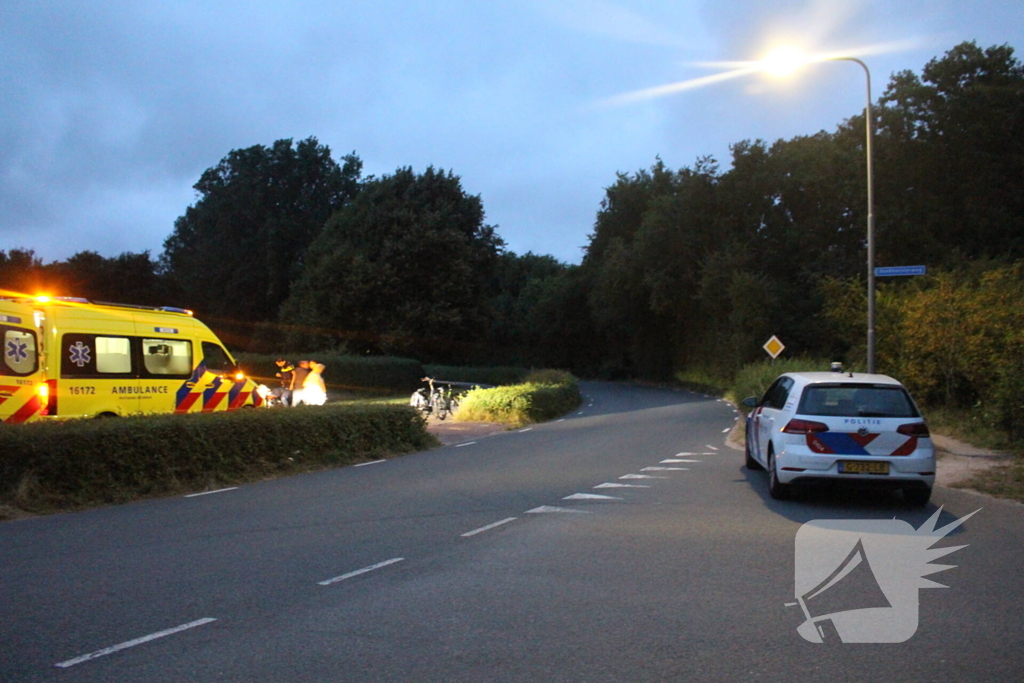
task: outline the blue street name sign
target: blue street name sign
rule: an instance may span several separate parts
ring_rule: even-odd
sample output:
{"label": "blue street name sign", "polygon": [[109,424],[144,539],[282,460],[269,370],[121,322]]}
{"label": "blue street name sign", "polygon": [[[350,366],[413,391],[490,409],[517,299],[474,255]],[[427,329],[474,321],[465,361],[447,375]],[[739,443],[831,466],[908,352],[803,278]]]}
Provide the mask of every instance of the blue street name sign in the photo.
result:
{"label": "blue street name sign", "polygon": [[926,266],[920,265],[918,266],[879,267],[874,270],[875,277],[900,276],[907,276],[922,275],[926,274]]}

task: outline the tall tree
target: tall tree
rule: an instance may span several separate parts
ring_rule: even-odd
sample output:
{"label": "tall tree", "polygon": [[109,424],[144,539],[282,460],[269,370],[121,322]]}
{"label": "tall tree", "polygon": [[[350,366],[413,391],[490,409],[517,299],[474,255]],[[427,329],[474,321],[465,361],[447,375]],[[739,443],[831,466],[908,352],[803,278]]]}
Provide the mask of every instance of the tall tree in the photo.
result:
{"label": "tall tree", "polygon": [[492,226],[485,225],[481,198],[465,194],[458,176],[429,167],[422,175],[403,167],[394,174],[366,181],[356,199],[335,214],[309,249],[306,266],[282,312],[282,323],[297,323],[305,330],[315,330],[313,341],[300,335],[296,340],[308,343],[347,340],[351,350],[381,350],[394,353],[416,353],[423,361],[448,353],[459,344],[483,339],[489,325],[487,303],[498,255],[503,245]]}
{"label": "tall tree", "polygon": [[300,274],[307,246],[317,237],[327,219],[357,194],[362,163],[354,153],[343,158],[342,166],[333,160],[329,149],[311,137],[295,145],[291,139],[277,140],[270,148],[259,145],[232,151],[216,166],[205,171],[194,187],[200,199],[176,220],[172,234],[165,240],[162,262],[182,290],[188,305],[206,314],[248,321],[266,321],[274,319],[282,302],[288,297],[291,282]]}
{"label": "tall tree", "polygon": [[[895,149],[880,167],[882,188],[879,199],[896,203],[880,212],[880,239],[891,242],[909,239],[929,262],[955,265],[963,258],[1024,257],[1024,197],[1019,179],[1024,178],[1024,68],[1008,44],[981,49],[973,42],[964,42],[926,65],[920,77],[908,70],[895,75],[882,98],[880,141]],[[881,224],[889,210],[901,221],[892,225]]]}
{"label": "tall tree", "polygon": [[0,294],[25,295],[33,295],[39,293],[46,293],[47,284],[43,269],[43,263],[35,254],[34,250],[24,249],[11,249],[8,253],[0,249]]}

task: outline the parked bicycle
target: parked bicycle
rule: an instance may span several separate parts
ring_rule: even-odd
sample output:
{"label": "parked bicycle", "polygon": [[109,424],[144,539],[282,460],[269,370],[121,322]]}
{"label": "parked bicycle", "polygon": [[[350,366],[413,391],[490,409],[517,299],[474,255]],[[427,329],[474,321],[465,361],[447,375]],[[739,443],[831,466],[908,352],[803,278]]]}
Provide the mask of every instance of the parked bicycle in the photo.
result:
{"label": "parked bicycle", "polygon": [[415,408],[425,417],[433,416],[442,421],[458,409],[458,401],[453,394],[452,383],[427,377],[423,377],[422,381],[427,382],[429,386],[417,390],[411,397],[410,404]]}

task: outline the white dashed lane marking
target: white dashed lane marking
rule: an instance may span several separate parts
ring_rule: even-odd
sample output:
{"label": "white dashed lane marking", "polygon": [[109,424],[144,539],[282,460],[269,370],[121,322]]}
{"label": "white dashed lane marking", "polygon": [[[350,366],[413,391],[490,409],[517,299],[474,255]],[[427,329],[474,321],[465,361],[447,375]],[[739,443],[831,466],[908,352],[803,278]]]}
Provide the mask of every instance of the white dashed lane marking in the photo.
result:
{"label": "white dashed lane marking", "polygon": [[183,496],[186,498],[191,498],[209,495],[231,491],[237,490],[239,487],[232,487],[216,490],[210,491],[191,494]]}
{"label": "white dashed lane marking", "polygon": [[400,562],[406,558],[398,557],[350,572],[334,578],[319,582],[319,585],[325,586],[352,578]]}
{"label": "white dashed lane marking", "polygon": [[214,618],[205,618],[128,641],[85,655],[58,663],[54,666],[60,668],[67,668],[94,659],[155,640],[216,621]]}
{"label": "white dashed lane marking", "polygon": [[622,500],[622,497],[617,497],[604,495],[584,493],[577,493],[565,497],[561,500]]}
{"label": "white dashed lane marking", "polygon": [[471,531],[461,534],[462,537],[470,537],[475,535],[498,527],[511,522],[517,519],[516,517],[510,517]]}

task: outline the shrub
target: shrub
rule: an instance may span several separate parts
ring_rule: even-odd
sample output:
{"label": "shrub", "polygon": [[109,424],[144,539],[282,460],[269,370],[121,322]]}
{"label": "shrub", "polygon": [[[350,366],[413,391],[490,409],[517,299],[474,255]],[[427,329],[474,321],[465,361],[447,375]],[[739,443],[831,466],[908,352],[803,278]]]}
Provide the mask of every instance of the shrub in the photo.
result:
{"label": "shrub", "polygon": [[5,426],[0,432],[0,503],[35,511],[124,502],[143,496],[166,495],[257,480],[268,476],[346,464],[430,447],[436,443],[426,432],[424,422],[410,407],[389,405],[363,406],[330,405],[282,410],[245,410],[227,413],[145,416],[98,420],[47,421]]}
{"label": "shrub", "polygon": [[548,420],[571,411],[582,402],[576,378],[566,372],[549,370],[532,373],[529,377],[538,380],[513,385],[471,390],[461,397],[456,419],[464,421],[492,421],[518,426],[540,421]]}

